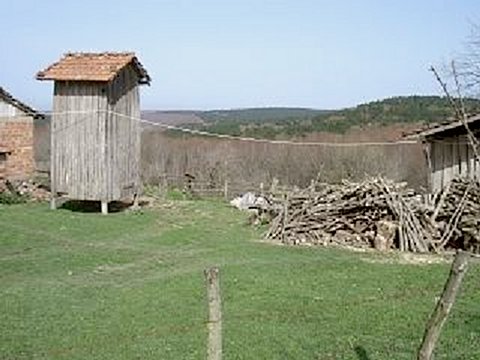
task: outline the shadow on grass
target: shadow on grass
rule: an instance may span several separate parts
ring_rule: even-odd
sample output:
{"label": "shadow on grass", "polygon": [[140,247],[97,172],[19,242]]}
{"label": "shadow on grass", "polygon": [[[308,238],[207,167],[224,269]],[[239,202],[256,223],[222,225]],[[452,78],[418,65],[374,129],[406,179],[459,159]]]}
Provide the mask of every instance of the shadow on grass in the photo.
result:
{"label": "shadow on grass", "polygon": [[[68,200],[62,204],[59,208],[69,210],[74,212],[91,213],[101,213],[101,205],[100,201],[92,201],[72,200]],[[133,204],[119,201],[113,201],[108,204],[108,209],[109,213],[116,213],[124,211],[129,208]]]}
{"label": "shadow on grass", "polygon": [[354,350],[359,360],[371,360],[371,359],[368,355],[367,351],[361,346],[355,346]]}

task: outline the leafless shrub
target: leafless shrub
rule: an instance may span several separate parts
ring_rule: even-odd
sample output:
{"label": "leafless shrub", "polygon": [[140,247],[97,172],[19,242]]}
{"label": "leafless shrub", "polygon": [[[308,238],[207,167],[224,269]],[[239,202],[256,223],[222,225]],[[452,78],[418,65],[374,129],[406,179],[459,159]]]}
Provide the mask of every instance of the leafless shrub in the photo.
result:
{"label": "leafless shrub", "polygon": [[208,182],[215,186],[222,185],[226,179],[233,184],[269,184],[274,178],[278,178],[282,184],[307,186],[312,179],[333,183],[339,182],[343,179],[358,181],[369,175],[382,175],[397,181],[408,181],[411,186],[418,188],[426,185],[427,171],[421,145],[411,144],[337,147],[289,145],[218,139],[185,135],[171,136],[159,129],[144,129],[142,141],[142,176],[145,183],[152,184],[159,183],[161,178],[167,174],[180,179],[186,173],[193,174],[199,182]]}
{"label": "leafless shrub", "polygon": [[[418,189],[426,185],[427,173],[425,159],[420,145],[410,144],[379,146],[336,147],[318,146],[303,146],[239,141],[184,135],[170,135],[160,129],[151,127],[143,129],[142,138],[141,173],[144,184],[165,186],[165,182],[182,188],[186,173],[193,175],[196,182],[206,189],[221,189],[227,180],[229,184],[229,191],[233,193],[259,189],[261,182],[267,188],[276,177],[282,184],[306,187],[313,178],[323,182],[337,183],[344,179],[359,181],[370,175],[382,175],[397,181],[408,181],[411,186]],[[35,150],[37,165],[43,171],[47,171],[49,167],[50,144],[48,134],[48,123],[37,123]]]}

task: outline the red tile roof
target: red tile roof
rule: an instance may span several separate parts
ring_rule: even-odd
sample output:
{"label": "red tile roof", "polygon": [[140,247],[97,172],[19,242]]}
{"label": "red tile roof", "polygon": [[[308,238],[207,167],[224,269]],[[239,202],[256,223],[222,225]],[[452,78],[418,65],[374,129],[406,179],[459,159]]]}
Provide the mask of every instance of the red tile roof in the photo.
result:
{"label": "red tile roof", "polygon": [[146,70],[138,60],[134,53],[128,52],[104,52],[102,53],[67,53],[57,62],[51,65],[47,68],[37,73],[36,78],[40,80],[80,81],[94,81],[107,82],[112,80],[127,65],[132,64],[139,76],[139,83],[145,84],[149,84],[151,80]]}

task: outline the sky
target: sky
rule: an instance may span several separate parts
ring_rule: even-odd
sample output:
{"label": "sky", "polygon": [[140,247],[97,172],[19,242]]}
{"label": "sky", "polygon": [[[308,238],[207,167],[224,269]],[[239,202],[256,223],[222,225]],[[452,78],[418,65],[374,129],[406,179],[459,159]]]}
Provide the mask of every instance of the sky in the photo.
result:
{"label": "sky", "polygon": [[141,87],[142,109],[219,109],[273,106],[287,106],[336,109],[393,96],[441,94],[438,84],[428,70],[431,65],[440,67],[462,53],[471,31],[472,23],[480,23],[480,0],[282,0],[199,0],[117,1],[85,0],[78,1],[30,0],[0,0],[0,84],[16,97],[38,109],[50,110],[52,101],[52,83],[36,81],[34,74],[70,51],[134,51],[153,79],[151,86]]}

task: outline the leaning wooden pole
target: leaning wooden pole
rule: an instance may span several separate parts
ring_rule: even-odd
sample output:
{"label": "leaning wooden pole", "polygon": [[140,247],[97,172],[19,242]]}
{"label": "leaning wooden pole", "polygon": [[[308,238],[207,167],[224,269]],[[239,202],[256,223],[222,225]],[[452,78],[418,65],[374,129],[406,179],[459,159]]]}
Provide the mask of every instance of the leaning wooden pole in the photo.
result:
{"label": "leaning wooden pole", "polygon": [[208,308],[208,324],[207,322],[208,332],[207,359],[210,360],[222,360],[222,322],[221,297],[219,275],[219,270],[216,266],[205,270],[205,275],[207,288]]}
{"label": "leaning wooden pole", "polygon": [[433,357],[433,352],[443,326],[452,308],[460,288],[460,286],[468,268],[468,259],[470,255],[466,252],[462,251],[458,251],[453,262],[448,280],[447,281],[440,299],[437,304],[436,307],[427,324],[422,344],[418,352],[417,360],[431,360]]}

